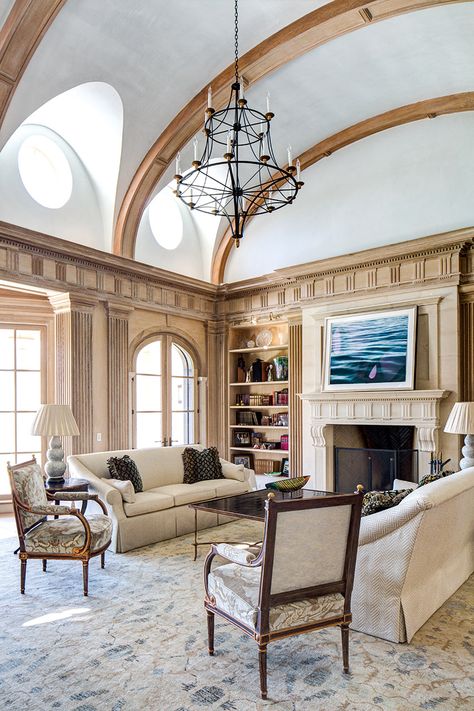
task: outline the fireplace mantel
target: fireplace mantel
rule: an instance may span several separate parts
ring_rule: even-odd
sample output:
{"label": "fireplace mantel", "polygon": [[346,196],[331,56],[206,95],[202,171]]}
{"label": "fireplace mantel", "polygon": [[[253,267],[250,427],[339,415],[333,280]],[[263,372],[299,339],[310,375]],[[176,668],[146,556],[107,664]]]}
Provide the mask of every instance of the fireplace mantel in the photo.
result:
{"label": "fireplace mantel", "polygon": [[415,427],[416,448],[423,454],[421,465],[426,469],[428,461],[429,453],[438,450],[438,430],[440,426],[440,402],[450,394],[450,390],[400,390],[398,391],[382,391],[312,392],[300,394],[302,400],[309,403],[311,408],[311,436],[313,445],[319,453],[316,468],[316,482],[318,486],[330,489],[332,484],[332,459],[328,452],[332,449],[333,435],[333,425],[406,425]]}
{"label": "fireplace mantel", "polygon": [[388,424],[439,427],[439,402],[451,393],[447,390],[408,390],[406,391],[370,391],[320,392],[304,393],[300,395],[302,400],[310,403],[311,409],[311,416],[313,423],[328,424]]}

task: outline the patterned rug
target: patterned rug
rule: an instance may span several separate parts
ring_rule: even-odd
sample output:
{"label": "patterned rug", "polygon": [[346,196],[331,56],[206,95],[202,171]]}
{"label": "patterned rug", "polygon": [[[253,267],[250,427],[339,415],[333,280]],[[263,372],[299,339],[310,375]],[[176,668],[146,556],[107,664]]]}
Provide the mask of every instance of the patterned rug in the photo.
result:
{"label": "patterned rug", "polygon": [[[26,596],[19,595],[19,562],[11,553],[17,542],[11,538],[0,542],[2,622],[0,636],[0,706],[2,710],[29,711],[56,709],[63,711],[253,711],[272,708],[278,711],[396,710],[431,709],[446,711],[474,708],[473,622],[474,576],[424,625],[409,645],[399,645],[351,632],[351,675],[342,675],[339,629],[328,629],[270,644],[268,655],[269,701],[260,701],[256,644],[231,626],[216,619],[216,657],[207,656],[202,576],[205,547],[193,564],[190,535],[125,554],[108,554],[107,568],[101,571],[98,558],[91,561],[90,598],[82,597],[82,566],[76,562],[49,561],[47,574],[41,571],[41,562],[28,562]],[[219,528],[219,539],[242,540],[259,538],[258,524],[240,521]],[[212,537],[217,528],[200,535]]]}

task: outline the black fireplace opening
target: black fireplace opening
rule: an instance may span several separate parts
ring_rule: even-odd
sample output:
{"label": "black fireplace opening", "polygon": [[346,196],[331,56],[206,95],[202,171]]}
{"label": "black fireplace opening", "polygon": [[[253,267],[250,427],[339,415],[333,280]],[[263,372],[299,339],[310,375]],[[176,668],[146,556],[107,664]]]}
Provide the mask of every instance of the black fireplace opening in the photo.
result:
{"label": "black fireplace opening", "polygon": [[356,491],[357,484],[362,484],[366,491],[375,490],[387,490],[392,489],[394,479],[401,479],[416,483],[418,479],[418,450],[413,448],[414,428],[409,426],[394,426],[358,425],[357,439],[362,446],[338,446],[336,440],[334,461],[335,491],[345,493]]}

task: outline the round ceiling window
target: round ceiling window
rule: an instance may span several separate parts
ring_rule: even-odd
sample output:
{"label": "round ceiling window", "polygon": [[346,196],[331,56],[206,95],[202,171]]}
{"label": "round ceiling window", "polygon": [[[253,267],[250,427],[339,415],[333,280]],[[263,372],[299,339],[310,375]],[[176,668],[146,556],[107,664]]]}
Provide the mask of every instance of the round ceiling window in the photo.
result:
{"label": "round ceiling window", "polygon": [[151,231],[157,243],[163,248],[169,250],[173,250],[177,248],[181,242],[183,237],[183,221],[180,206],[169,188],[164,188],[150,203],[148,212]]}
{"label": "round ceiling window", "polygon": [[19,150],[18,157],[18,166],[22,183],[29,194],[38,204],[51,209],[57,209],[63,207],[69,200],[72,192],[73,180],[70,165],[62,149],[51,139],[42,135],[33,135],[24,140]]}

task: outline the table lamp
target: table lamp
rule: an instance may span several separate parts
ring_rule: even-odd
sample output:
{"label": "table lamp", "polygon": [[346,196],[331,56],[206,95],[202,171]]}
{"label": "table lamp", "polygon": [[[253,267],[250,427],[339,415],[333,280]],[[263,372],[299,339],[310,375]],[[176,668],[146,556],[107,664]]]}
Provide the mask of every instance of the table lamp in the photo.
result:
{"label": "table lamp", "polygon": [[465,445],[462,449],[463,459],[459,462],[460,469],[464,469],[468,467],[474,466],[474,402],[459,402],[454,404],[445,426],[444,432],[448,433],[465,435]]}
{"label": "table lamp", "polygon": [[80,434],[78,427],[69,405],[55,404],[45,404],[40,406],[35,419],[32,429],[32,435],[43,435],[50,436],[49,448],[46,453],[47,459],[45,466],[45,471],[49,479],[56,481],[63,480],[66,467],[64,460],[64,451],[61,442],[60,436],[75,436]]}

